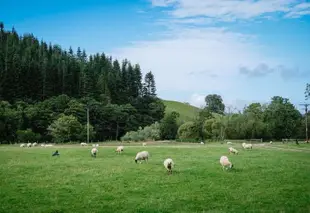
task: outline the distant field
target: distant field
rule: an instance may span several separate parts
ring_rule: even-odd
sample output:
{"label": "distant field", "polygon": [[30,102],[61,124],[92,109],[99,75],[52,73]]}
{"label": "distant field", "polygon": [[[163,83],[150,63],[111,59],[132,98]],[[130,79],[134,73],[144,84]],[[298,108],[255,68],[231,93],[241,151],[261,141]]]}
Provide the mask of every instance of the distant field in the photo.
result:
{"label": "distant field", "polygon": [[198,114],[199,108],[183,103],[175,101],[163,100],[164,105],[165,103],[166,109],[166,113],[168,113],[174,111],[178,112],[180,114],[179,121],[184,121],[184,122],[193,120]]}
{"label": "distant field", "polygon": [[[0,212],[32,212],[36,213],[67,212],[99,212],[145,212],[191,212],[273,212],[310,212],[310,162],[308,146],[303,143],[304,151],[293,151],[294,146],[285,148],[279,143],[271,145],[254,145],[253,150],[243,151],[240,144],[233,145],[240,151],[239,155],[228,155],[235,167],[232,171],[223,171],[218,161],[221,155],[227,155],[228,145],[212,143],[207,145],[192,144],[176,145],[172,143],[162,143],[158,146],[148,144],[146,147],[138,146],[142,143],[135,143],[135,146],[126,146],[123,154],[119,155],[114,152],[115,146],[100,146],[97,159],[91,158],[90,153],[91,146],[83,147],[76,145],[58,146],[46,148],[39,147],[23,148],[17,146],[0,146]],[[137,151],[148,150],[151,156],[147,164],[135,164],[134,158]],[[168,176],[162,162],[169,156],[177,163],[173,175]],[[51,157],[52,152],[58,148],[61,157]]]}

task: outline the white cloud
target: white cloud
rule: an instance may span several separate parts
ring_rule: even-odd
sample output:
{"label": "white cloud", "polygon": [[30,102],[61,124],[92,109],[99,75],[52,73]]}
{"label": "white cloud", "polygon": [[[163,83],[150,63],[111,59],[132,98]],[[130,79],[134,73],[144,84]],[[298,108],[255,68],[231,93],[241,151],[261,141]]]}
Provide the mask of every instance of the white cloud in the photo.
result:
{"label": "white cloud", "polygon": [[304,15],[309,14],[309,3],[302,2],[298,0],[256,0],[258,1],[250,0],[246,1],[242,0],[152,0],[152,5],[155,6],[166,7],[170,9],[170,13],[172,17],[181,18],[186,18],[199,16],[203,16],[213,18],[217,20],[226,21],[232,21],[240,19],[247,19],[259,17],[263,15],[268,15],[272,13],[279,13],[286,14],[288,17],[299,14],[300,15]]}
{"label": "white cloud", "polygon": [[[200,107],[204,102],[204,95],[214,93],[222,95],[226,104],[234,105],[240,109],[244,108],[244,103],[250,103],[241,97],[244,94],[245,86],[253,86],[249,80],[241,85],[240,67],[256,67],[262,64],[266,64],[266,67],[275,67],[282,64],[286,66],[281,59],[273,58],[266,54],[269,50],[257,43],[255,35],[237,33],[222,27],[209,27],[213,19],[224,21],[241,20],[245,20],[257,17],[263,17],[270,20],[273,13],[281,12],[288,17],[296,16],[302,12],[306,12],[309,8],[308,3],[299,3],[293,0],[253,0],[249,1],[233,0],[152,0],[153,7],[160,7],[168,10],[170,19],[162,19],[154,20],[156,24],[163,24],[168,27],[166,31],[161,32],[161,37],[155,40],[147,40],[135,42],[130,46],[125,47],[114,50],[111,55],[121,58],[127,58],[134,63],[139,63],[144,73],[151,70],[154,73],[159,96],[163,95],[171,99],[165,94],[188,94],[183,96],[191,96],[189,94],[194,94],[189,98],[192,105]],[[256,88],[262,84],[256,83]]]}

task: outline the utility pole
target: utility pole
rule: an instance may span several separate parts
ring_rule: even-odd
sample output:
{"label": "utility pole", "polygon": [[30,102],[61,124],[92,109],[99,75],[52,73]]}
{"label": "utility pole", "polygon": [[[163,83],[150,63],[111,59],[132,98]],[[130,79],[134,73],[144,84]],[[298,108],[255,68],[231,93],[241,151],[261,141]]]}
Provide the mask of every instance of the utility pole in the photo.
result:
{"label": "utility pole", "polygon": [[308,106],[310,106],[310,104],[306,103],[302,103],[304,104],[298,104],[305,107],[305,116],[306,130],[306,142],[309,143],[308,140],[308,121],[307,116],[308,110]]}
{"label": "utility pole", "polygon": [[89,109],[87,106],[87,143],[89,143]]}

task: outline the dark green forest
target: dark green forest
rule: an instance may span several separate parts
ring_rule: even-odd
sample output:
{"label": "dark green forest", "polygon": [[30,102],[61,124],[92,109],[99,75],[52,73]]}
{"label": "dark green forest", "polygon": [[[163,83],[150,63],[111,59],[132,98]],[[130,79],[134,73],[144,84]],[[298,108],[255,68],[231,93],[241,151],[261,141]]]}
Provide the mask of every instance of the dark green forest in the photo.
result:
{"label": "dark green forest", "polygon": [[[15,29],[5,31],[4,24],[0,22],[0,143],[10,143],[32,141],[47,142],[52,141],[57,143],[81,141],[86,141],[87,123],[87,110],[90,122],[89,131],[91,141],[121,140],[125,141],[162,140],[196,141],[203,140],[244,139],[280,140],[284,138],[293,138],[305,139],[305,133],[306,117],[286,98],[278,96],[271,97],[270,104],[253,103],[239,112],[228,112],[220,95],[214,94],[207,95],[205,99],[205,107],[190,121],[184,123],[176,122],[179,116],[178,112],[165,113],[165,106],[161,99],[157,97],[155,79],[153,74],[150,70],[143,76],[139,64],[132,64],[126,59],[119,61],[102,53],[88,56],[84,49],[78,48],[75,52],[71,47],[67,50],[58,45],[40,41],[32,34],[19,35]],[[310,85],[306,85],[306,99],[309,95]]]}
{"label": "dark green forest", "polygon": [[[56,125],[72,125],[71,129],[63,130],[59,134],[63,135],[60,140],[64,142],[72,140],[86,140],[86,131],[81,131],[85,128],[86,120],[86,111],[88,107],[92,133],[91,140],[106,140],[117,139],[128,131],[149,125],[164,118],[165,106],[156,95],[156,89],[154,75],[149,71],[144,77],[138,64],[131,64],[126,58],[121,62],[103,54],[87,55],[86,51],[79,48],[74,52],[71,48],[64,50],[58,45],[54,45],[39,40],[31,34],[19,35],[14,28],[9,31],[4,29],[4,24],[0,22],[0,141],[4,142],[26,140],[51,141],[54,135],[49,132]],[[73,132],[82,134],[71,134]],[[50,126],[54,122],[54,126]]]}

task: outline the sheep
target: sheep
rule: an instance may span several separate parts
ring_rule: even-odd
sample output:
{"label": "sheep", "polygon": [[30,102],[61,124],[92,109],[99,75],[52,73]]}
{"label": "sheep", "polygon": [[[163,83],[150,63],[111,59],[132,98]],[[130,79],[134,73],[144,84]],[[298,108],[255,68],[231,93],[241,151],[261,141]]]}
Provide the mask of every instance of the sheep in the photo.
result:
{"label": "sheep", "polygon": [[27,143],[27,146],[28,148],[32,146],[32,144],[31,143]]}
{"label": "sheep", "polygon": [[274,142],[270,141],[269,143],[272,144]]}
{"label": "sheep", "polygon": [[167,169],[168,173],[168,174],[172,174],[172,170],[174,166],[174,163],[172,159],[170,158],[168,158],[164,160],[164,164],[163,162],[165,168]]}
{"label": "sheep", "polygon": [[41,144],[41,147],[45,147],[45,144]]}
{"label": "sheep", "polygon": [[45,144],[45,147],[52,147],[54,145],[50,144]]}
{"label": "sheep", "polygon": [[149,156],[149,152],[145,151],[141,151],[143,152],[138,152],[135,158],[135,160],[136,164],[138,160],[140,163],[142,163],[142,160],[147,161],[148,161]]}
{"label": "sheep", "polygon": [[233,143],[228,141],[227,144],[230,145]]}
{"label": "sheep", "polygon": [[252,149],[252,144],[250,144],[242,143],[243,148],[246,149]]}
{"label": "sheep", "polygon": [[227,171],[228,168],[232,169],[233,167],[233,165],[229,160],[227,156],[221,156],[220,161],[220,163],[222,166],[223,171],[225,167]]}
{"label": "sheep", "polygon": [[25,147],[25,144],[23,143],[19,145],[21,146],[19,147]]}
{"label": "sheep", "polygon": [[204,145],[204,142],[202,141],[199,143],[202,145]]}
{"label": "sheep", "polygon": [[116,152],[120,153],[124,151],[124,146],[118,146],[115,151]]}
{"label": "sheep", "polygon": [[146,146],[146,143],[143,143],[142,146]]}
{"label": "sheep", "polygon": [[92,147],[99,147],[99,144],[92,144]]}
{"label": "sheep", "polygon": [[232,147],[229,147],[229,155],[231,153],[235,154],[238,154],[238,151]]}
{"label": "sheep", "polygon": [[97,148],[92,148],[91,151],[91,156],[96,158],[96,155],[98,151]]}
{"label": "sheep", "polygon": [[37,143],[36,142],[31,145],[33,146],[37,146]]}
{"label": "sheep", "polygon": [[82,142],[80,145],[83,146],[87,146],[87,143]]}

